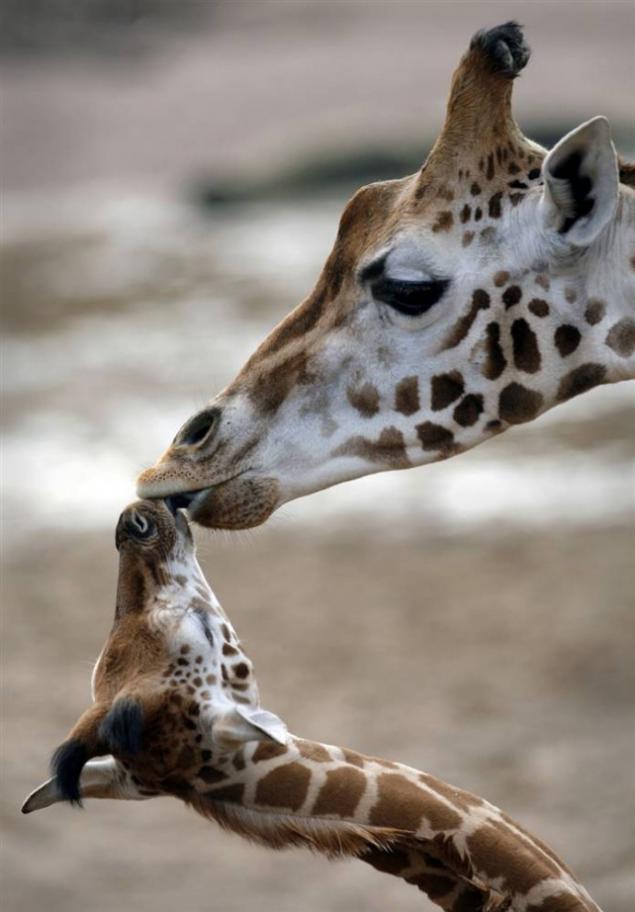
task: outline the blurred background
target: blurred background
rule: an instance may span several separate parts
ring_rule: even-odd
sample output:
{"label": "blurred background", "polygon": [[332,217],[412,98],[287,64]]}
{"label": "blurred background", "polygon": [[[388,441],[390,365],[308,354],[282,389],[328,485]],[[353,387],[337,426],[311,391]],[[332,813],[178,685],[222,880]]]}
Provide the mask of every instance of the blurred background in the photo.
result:
{"label": "blurred background", "polygon": [[[354,862],[334,864],[299,853],[269,853],[222,832],[172,800],[125,805],[92,802],[82,814],[59,806],[27,818],[19,816],[21,799],[47,774],[48,757],[88,702],[90,671],[112,621],[117,562],[112,533],[119,510],[134,497],[135,474],[154,461],[181,423],[229,380],[270,327],[309,292],[332,243],[342,205],[358,184],[415,171],[440,128],[451,72],[475,29],[514,17],[524,22],[534,59],[516,86],[516,115],[527,133],[547,145],[593,114],[608,114],[620,153],[635,157],[633,106],[635,6],[634,2],[387,2],[128,0],[5,0],[0,28],[2,106],[3,502],[3,908],[17,912],[221,910],[369,910],[434,908],[416,890]],[[357,481],[288,506],[259,531],[240,535],[197,533],[203,566],[256,664],[265,704],[305,736],[382,755],[426,769],[501,805],[560,852],[607,912],[631,912],[635,893],[633,647],[635,397],[631,384],[592,392],[449,463]]]}

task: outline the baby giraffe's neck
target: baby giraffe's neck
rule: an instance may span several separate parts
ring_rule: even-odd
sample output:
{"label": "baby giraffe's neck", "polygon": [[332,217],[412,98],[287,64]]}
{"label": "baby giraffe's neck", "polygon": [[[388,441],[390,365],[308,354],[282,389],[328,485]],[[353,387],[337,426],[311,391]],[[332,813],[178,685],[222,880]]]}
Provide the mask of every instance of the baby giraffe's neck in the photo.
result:
{"label": "baby giraffe's neck", "polygon": [[219,776],[213,786],[201,790],[198,786],[186,798],[198,811],[239,834],[270,847],[302,845],[331,856],[351,855],[417,886],[447,912],[471,909],[561,912],[598,912],[598,907],[555,854],[488,802],[411,768],[385,760],[363,756],[345,749],[292,738],[286,746],[264,742],[248,744],[218,763]]}

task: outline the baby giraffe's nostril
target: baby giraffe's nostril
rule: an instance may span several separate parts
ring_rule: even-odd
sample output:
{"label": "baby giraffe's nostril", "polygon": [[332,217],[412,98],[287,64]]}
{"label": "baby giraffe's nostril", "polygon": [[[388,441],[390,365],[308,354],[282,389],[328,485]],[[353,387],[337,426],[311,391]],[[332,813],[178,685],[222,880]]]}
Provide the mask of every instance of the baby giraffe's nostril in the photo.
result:
{"label": "baby giraffe's nostril", "polygon": [[219,417],[219,410],[215,408],[210,408],[198,414],[188,421],[179,431],[174,439],[173,444],[181,446],[195,446],[199,445],[208,438],[210,434],[217,424]]}

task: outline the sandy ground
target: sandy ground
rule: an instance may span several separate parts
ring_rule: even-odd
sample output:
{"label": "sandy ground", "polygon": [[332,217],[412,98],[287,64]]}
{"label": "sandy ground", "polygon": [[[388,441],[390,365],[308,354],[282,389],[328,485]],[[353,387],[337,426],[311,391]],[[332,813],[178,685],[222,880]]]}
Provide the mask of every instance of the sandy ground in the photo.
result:
{"label": "sandy ground", "polygon": [[[607,912],[630,912],[634,893],[633,784],[633,528],[615,527],[575,533],[546,532],[497,539],[489,536],[397,542],[350,535],[297,536],[266,529],[239,541],[206,534],[200,544],[205,569],[256,663],[265,704],[283,716],[293,730],[305,736],[395,758],[445,777],[498,803],[559,850]],[[334,864],[297,852],[273,854],[229,836],[170,799],[132,805],[91,803],[83,813],[59,806],[25,818],[18,813],[21,800],[46,774],[47,758],[87,703],[91,664],[103,643],[113,608],[116,555],[110,533],[49,538],[15,554],[8,568],[6,595],[3,828],[4,909],[25,912],[45,907],[52,912],[202,910],[271,910],[432,909],[418,892],[353,862]]]}

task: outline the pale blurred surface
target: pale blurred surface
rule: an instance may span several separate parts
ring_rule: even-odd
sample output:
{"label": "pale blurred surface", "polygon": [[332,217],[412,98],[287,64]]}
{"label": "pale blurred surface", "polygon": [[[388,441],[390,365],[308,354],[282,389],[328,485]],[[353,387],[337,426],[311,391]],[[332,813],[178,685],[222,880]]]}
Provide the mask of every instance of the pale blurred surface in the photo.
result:
{"label": "pale blurred surface", "polygon": [[[422,157],[441,121],[450,73],[474,29],[516,16],[524,22],[535,58],[517,86],[517,116],[526,127],[557,136],[596,113],[609,114],[622,153],[635,153],[632,94],[635,3],[189,3],[177,19],[163,2],[91,3],[102,17],[82,16],[61,0],[38,19],[26,15],[35,4],[13,5],[13,27],[2,29],[3,185],[2,303],[4,320],[3,549],[3,908],[24,912],[219,910],[327,910],[433,909],[419,892],[356,863],[334,865],[301,853],[268,853],[229,836],[168,799],[139,805],[91,803],[83,814],[57,807],[23,819],[18,810],[23,797],[46,775],[47,760],[87,702],[91,667],[112,620],[116,566],[113,531],[120,508],[134,497],[134,474],[155,459],[183,420],[227,382],[271,326],[308,292],[328,251],[356,166],[370,147],[408,159],[420,139]],[[204,568],[256,664],[265,703],[301,735],[403,760],[487,796],[555,846],[607,912],[631,912],[635,893],[633,649],[635,395],[631,384],[598,390],[447,464],[365,479],[288,506],[263,529],[243,536],[199,535]],[[347,180],[316,182],[314,163],[326,154],[347,159]],[[212,199],[242,197],[242,204],[210,205]]]}

